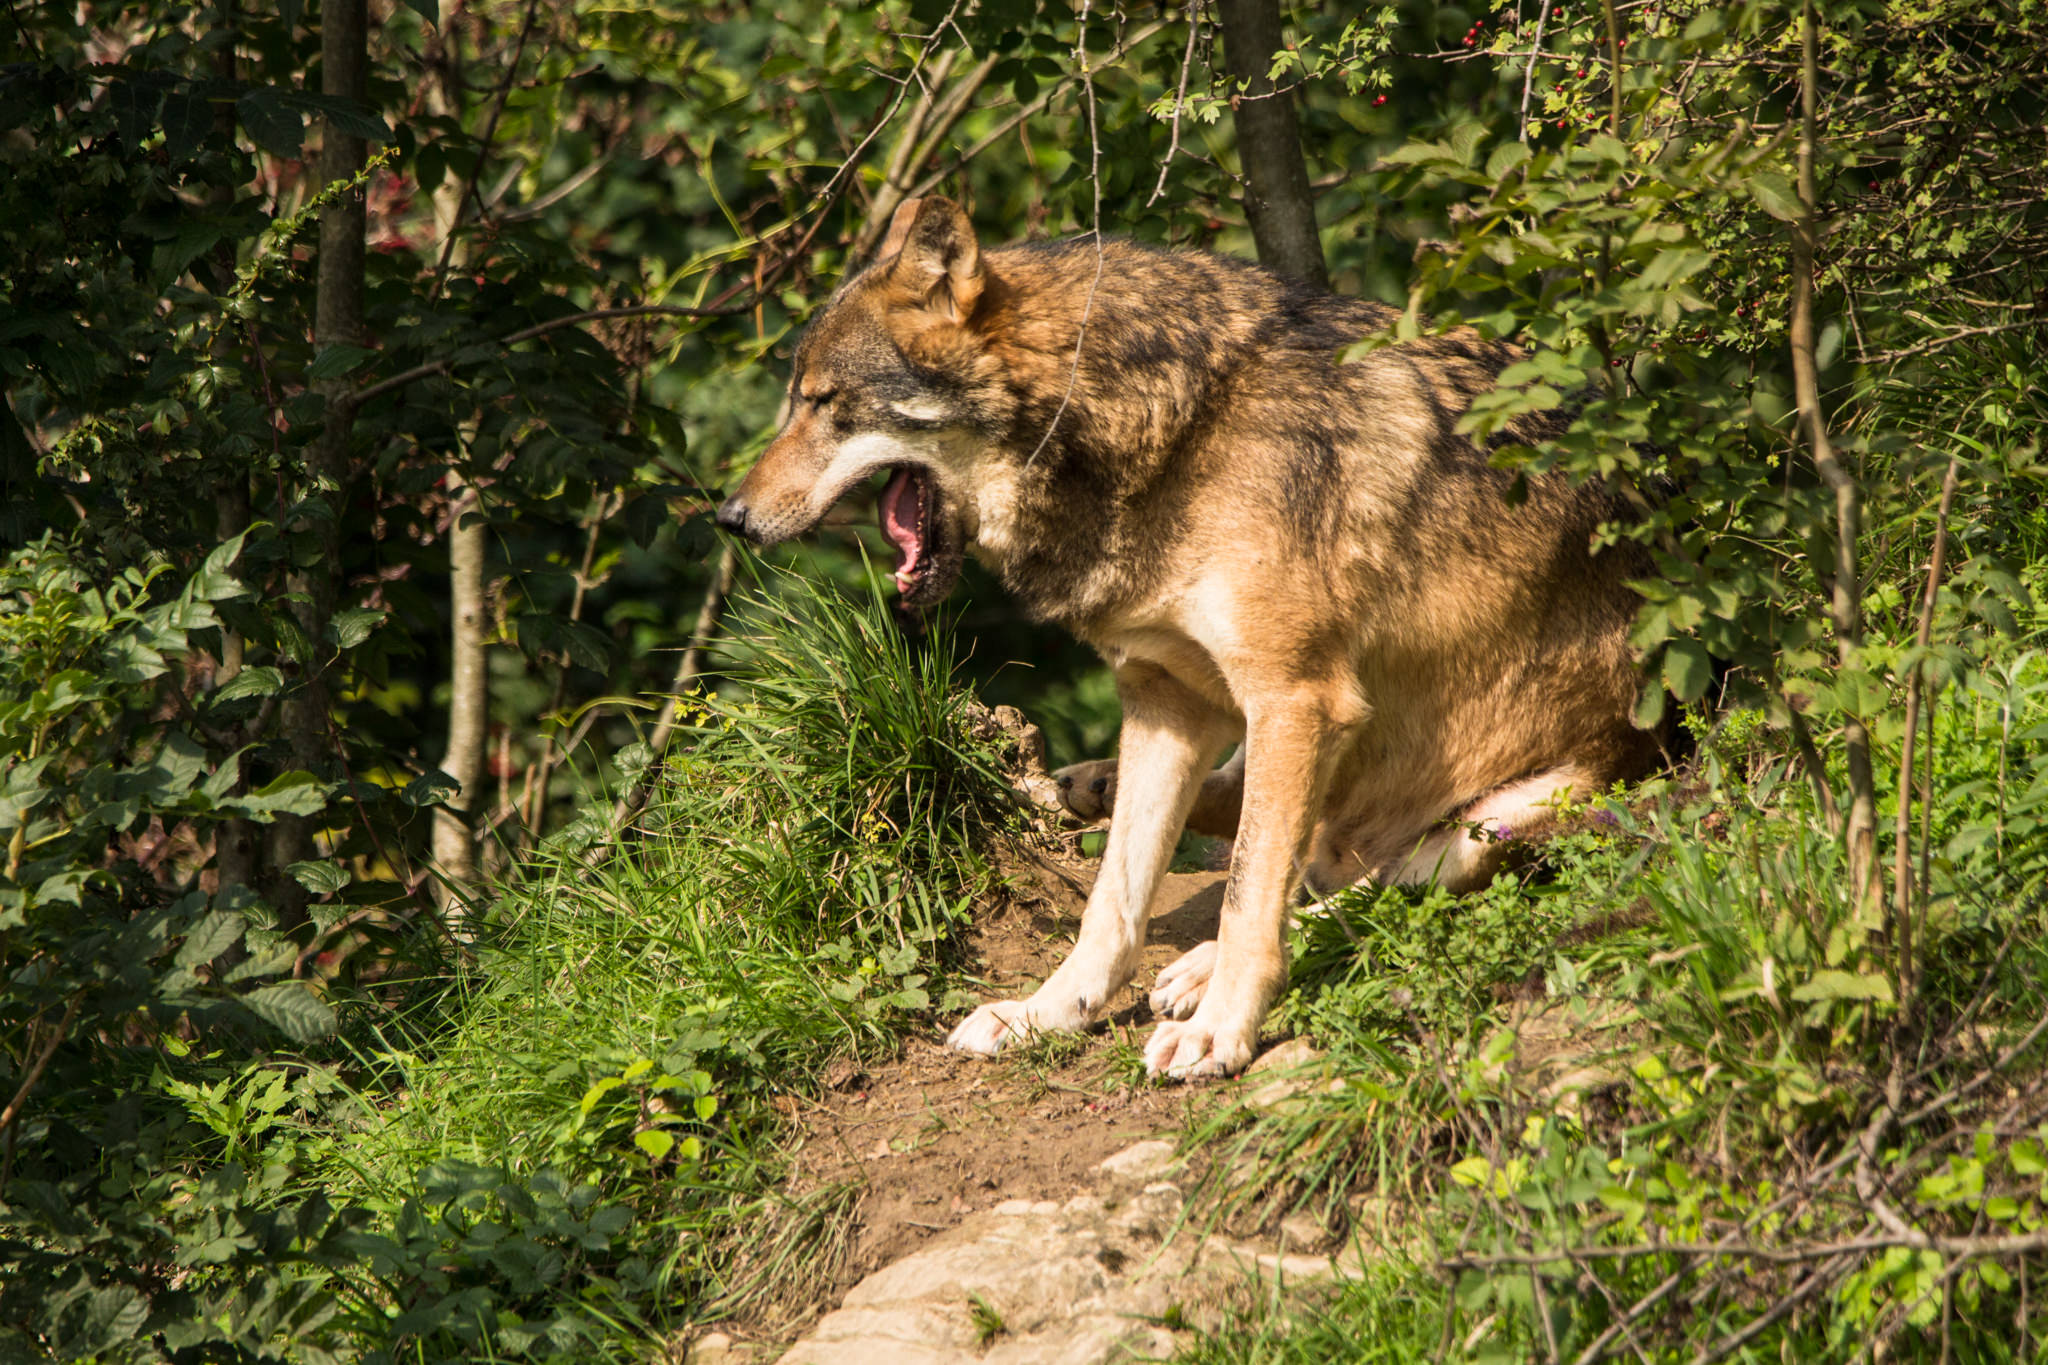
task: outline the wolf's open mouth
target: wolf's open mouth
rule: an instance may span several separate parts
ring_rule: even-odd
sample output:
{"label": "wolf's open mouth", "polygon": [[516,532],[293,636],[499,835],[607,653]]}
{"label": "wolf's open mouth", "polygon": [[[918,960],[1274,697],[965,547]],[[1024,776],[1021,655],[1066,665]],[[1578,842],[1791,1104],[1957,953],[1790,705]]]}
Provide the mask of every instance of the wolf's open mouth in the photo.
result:
{"label": "wolf's open mouth", "polygon": [[879,498],[880,526],[902,556],[893,574],[900,593],[908,597],[920,578],[929,572],[932,564],[933,521],[937,500],[933,479],[927,471],[912,465],[897,466]]}

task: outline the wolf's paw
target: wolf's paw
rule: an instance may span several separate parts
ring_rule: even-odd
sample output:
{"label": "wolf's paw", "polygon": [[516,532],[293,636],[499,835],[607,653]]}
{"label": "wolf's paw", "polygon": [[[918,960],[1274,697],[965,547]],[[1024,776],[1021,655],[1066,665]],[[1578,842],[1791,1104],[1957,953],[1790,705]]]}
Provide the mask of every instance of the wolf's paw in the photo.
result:
{"label": "wolf's paw", "polygon": [[1202,1019],[1198,1010],[1196,1017],[1183,1022],[1168,1021],[1160,1023],[1144,1049],[1148,1074],[1179,1079],[1207,1079],[1231,1076],[1243,1070],[1253,1058],[1256,1035],[1246,1036],[1238,1029],[1216,1026]]}
{"label": "wolf's paw", "polygon": [[950,1049],[983,1056],[993,1056],[1006,1047],[1026,1040],[1043,1027],[1032,1019],[1025,1001],[995,1001],[981,1006],[958,1025],[947,1038],[946,1045]]}
{"label": "wolf's paw", "polygon": [[1213,974],[1218,945],[1212,940],[1199,945],[1162,969],[1149,996],[1149,1003],[1154,1015],[1162,1019],[1185,1020],[1194,1015]]}
{"label": "wolf's paw", "polygon": [[1079,818],[1092,821],[1106,818],[1111,814],[1116,790],[1117,764],[1115,760],[1095,760],[1072,765],[1057,770],[1053,775],[1058,787],[1059,798],[1068,811]]}

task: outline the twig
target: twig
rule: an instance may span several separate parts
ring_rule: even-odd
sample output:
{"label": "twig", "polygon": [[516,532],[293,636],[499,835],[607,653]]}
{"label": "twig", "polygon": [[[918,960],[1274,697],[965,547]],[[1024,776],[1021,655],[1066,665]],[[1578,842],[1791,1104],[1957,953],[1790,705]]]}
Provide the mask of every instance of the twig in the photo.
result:
{"label": "twig", "polygon": [[504,77],[495,93],[493,105],[478,143],[468,177],[456,202],[444,236],[443,247],[429,294],[429,302],[437,301],[443,288],[456,244],[465,204],[474,198],[480,211],[485,207],[476,190],[525,49],[532,34],[540,0],[529,0],[511,59],[506,65]]}
{"label": "twig", "polygon": [[1146,202],[1147,209],[1158,200],[1164,192],[1169,171],[1179,149],[1181,119],[1199,28],[1198,20],[1203,0],[1188,0],[1188,38],[1183,58],[1170,124],[1170,141],[1168,150],[1161,164],[1159,178],[1153,192]]}
{"label": "twig", "polygon": [[1533,69],[1544,48],[1545,31],[1551,8],[1551,0],[1542,0],[1532,45],[1525,68],[1519,119],[1520,141],[1528,141],[1528,112],[1531,100],[1533,84]]}
{"label": "twig", "polygon": [[1931,643],[1932,624],[1946,553],[1947,525],[1959,481],[1960,455],[1951,455],[1943,480],[1936,526],[1916,632],[1917,657],[1909,675],[1904,705],[1902,749],[1899,768],[1894,857],[1894,913],[1897,925],[1898,1026],[1909,1029],[1913,1013],[1912,995],[1917,977],[1913,954],[1914,925],[1911,844],[1912,782],[1914,750],[1926,669],[1924,656]]}
{"label": "twig", "polygon": [[682,697],[703,670],[703,658],[717,632],[736,573],[737,553],[729,543],[722,551],[693,630],[648,743],[655,756],[616,803],[613,813],[613,827],[620,830],[644,805],[661,762],[661,756],[675,730]]}
{"label": "twig", "polygon": [[1095,267],[1078,326],[1073,358],[1061,401],[1030,457],[1025,462],[1027,468],[1033,465],[1052,438],[1069,405],[1078,378],[1088,326],[1105,265],[1105,251],[1101,228],[1101,209],[1100,146],[1095,89],[1086,51],[1086,34],[1092,0],[1082,0],[1074,52],[1085,95],[1090,144],[1090,173],[1092,196],[1092,232],[1095,255]]}
{"label": "twig", "polygon": [[[562,328],[592,321],[641,316],[670,316],[690,318],[719,318],[739,315],[747,311],[747,306],[723,306],[689,307],[669,305],[639,305],[628,307],[587,310],[541,323],[504,336],[495,343],[501,347],[508,347]],[[452,360],[442,359],[416,366],[354,391],[346,400],[356,406],[425,377],[447,373],[452,367]]]}
{"label": "twig", "polygon": [[55,1052],[67,1036],[82,1004],[83,994],[72,996],[63,1016],[27,1070],[21,1083],[4,1111],[0,1111],[0,1133],[10,1129],[23,1110],[27,1097],[41,1078]]}

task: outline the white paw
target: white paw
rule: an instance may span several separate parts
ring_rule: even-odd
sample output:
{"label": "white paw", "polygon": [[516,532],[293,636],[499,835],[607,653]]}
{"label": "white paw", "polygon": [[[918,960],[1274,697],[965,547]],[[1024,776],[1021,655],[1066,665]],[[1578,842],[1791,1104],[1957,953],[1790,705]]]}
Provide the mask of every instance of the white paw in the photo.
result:
{"label": "white paw", "polygon": [[1179,1079],[1203,1079],[1230,1076],[1242,1071],[1252,1059],[1256,1039],[1237,1028],[1215,1026],[1197,1016],[1185,1022],[1166,1021],[1158,1025],[1144,1052],[1148,1074]]}
{"label": "white paw", "polygon": [[983,1056],[994,1056],[1003,1048],[1027,1039],[1037,1030],[1024,1001],[997,1001],[982,1005],[958,1025],[947,1038],[946,1046],[951,1049]]}
{"label": "white paw", "polygon": [[1149,996],[1150,1006],[1155,1016],[1162,1019],[1184,1020],[1192,1016],[1204,995],[1214,970],[1218,945],[1212,940],[1200,944],[1162,969]]}

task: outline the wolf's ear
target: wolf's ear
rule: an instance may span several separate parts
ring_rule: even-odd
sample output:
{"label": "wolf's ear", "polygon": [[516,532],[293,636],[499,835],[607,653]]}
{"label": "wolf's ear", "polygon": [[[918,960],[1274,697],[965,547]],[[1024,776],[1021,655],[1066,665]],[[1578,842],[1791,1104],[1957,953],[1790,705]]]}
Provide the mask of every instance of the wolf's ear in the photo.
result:
{"label": "wolf's ear", "polygon": [[953,202],[942,197],[909,198],[896,211],[878,252],[880,259],[896,257],[891,276],[929,308],[944,314],[953,322],[963,322],[971,315],[986,280],[976,236],[966,214]]}

